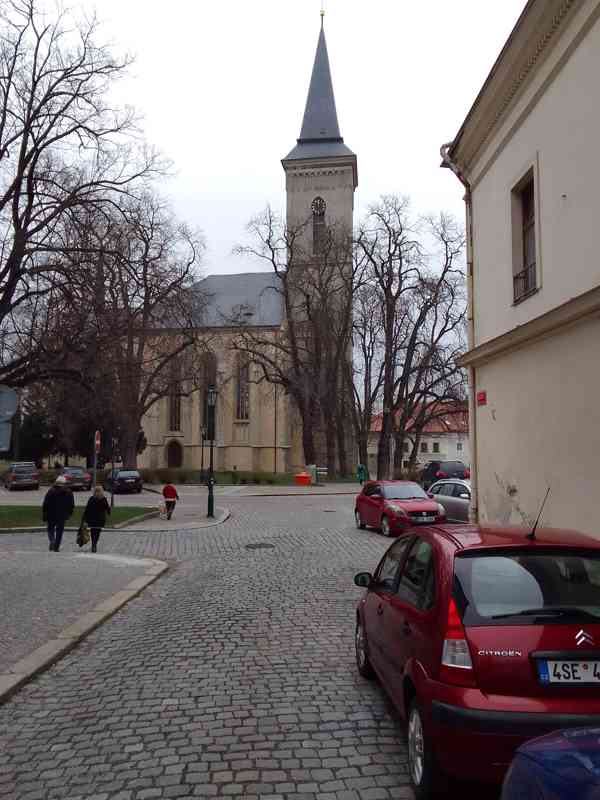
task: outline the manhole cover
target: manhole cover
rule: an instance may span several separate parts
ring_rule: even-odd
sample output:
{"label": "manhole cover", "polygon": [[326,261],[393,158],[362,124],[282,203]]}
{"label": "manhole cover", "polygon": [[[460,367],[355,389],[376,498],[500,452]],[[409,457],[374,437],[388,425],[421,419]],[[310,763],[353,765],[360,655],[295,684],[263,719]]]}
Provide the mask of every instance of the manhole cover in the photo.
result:
{"label": "manhole cover", "polygon": [[262,542],[248,544],[244,547],[249,550],[268,549],[273,549],[275,545],[271,544]]}

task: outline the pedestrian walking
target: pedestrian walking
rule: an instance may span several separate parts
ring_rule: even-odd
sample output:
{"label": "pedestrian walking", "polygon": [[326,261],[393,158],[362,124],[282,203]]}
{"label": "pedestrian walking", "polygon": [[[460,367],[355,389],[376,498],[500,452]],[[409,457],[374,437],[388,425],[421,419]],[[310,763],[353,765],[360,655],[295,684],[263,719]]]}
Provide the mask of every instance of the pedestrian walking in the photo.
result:
{"label": "pedestrian walking", "polygon": [[165,503],[167,515],[167,520],[170,520],[175,508],[176,503],[179,499],[176,487],[170,483],[167,483],[162,490],[162,494],[165,500]]}
{"label": "pedestrian walking", "polygon": [[73,494],[67,483],[65,476],[61,475],[56,478],[54,485],[48,491],[45,496],[42,507],[43,520],[47,523],[47,528],[49,543],[49,551],[59,552],[66,521],[72,516],[74,508],[74,501]]}
{"label": "pedestrian walking", "polygon": [[357,479],[361,485],[367,478],[367,470],[365,466],[360,462],[357,466]]}
{"label": "pedestrian walking", "polygon": [[111,513],[110,506],[101,486],[96,486],[93,494],[88,501],[81,521],[86,523],[90,529],[91,537],[91,552],[96,553],[101,530],[106,525],[106,516]]}

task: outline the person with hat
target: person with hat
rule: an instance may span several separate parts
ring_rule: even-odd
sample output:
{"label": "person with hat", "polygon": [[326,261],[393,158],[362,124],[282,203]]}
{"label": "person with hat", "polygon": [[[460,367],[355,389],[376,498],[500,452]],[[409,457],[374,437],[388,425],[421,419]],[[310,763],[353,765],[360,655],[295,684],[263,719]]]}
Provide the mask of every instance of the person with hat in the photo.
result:
{"label": "person with hat", "polygon": [[47,492],[43,502],[42,511],[43,519],[47,524],[49,544],[49,551],[59,552],[66,521],[72,516],[74,509],[74,500],[72,491],[67,484],[67,480],[63,474],[56,478],[55,483]]}

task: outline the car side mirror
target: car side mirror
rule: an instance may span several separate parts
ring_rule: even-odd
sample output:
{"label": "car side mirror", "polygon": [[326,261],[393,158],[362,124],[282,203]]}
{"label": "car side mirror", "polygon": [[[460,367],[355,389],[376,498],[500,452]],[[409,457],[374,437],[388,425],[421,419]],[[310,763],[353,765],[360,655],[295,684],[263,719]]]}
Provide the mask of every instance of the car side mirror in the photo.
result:
{"label": "car side mirror", "polygon": [[428,498],[432,499],[436,496],[433,493],[428,491],[427,494]]}
{"label": "car side mirror", "polygon": [[354,581],[355,585],[364,588],[368,588],[371,584],[373,580],[372,575],[368,572],[362,572],[354,575]]}
{"label": "car side mirror", "polygon": [[468,500],[470,499],[470,495],[467,493],[462,493],[458,495],[460,499],[464,499]]}

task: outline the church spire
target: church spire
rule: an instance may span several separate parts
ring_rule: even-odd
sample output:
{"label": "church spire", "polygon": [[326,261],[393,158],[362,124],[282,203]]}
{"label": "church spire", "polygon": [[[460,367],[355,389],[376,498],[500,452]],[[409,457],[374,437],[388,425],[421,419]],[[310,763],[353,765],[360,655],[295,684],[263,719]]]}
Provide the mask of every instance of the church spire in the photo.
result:
{"label": "church spire", "polygon": [[308,94],[300,136],[298,144],[317,141],[342,142],[337,115],[326,41],[323,25],[324,10],[321,10],[321,26]]}

